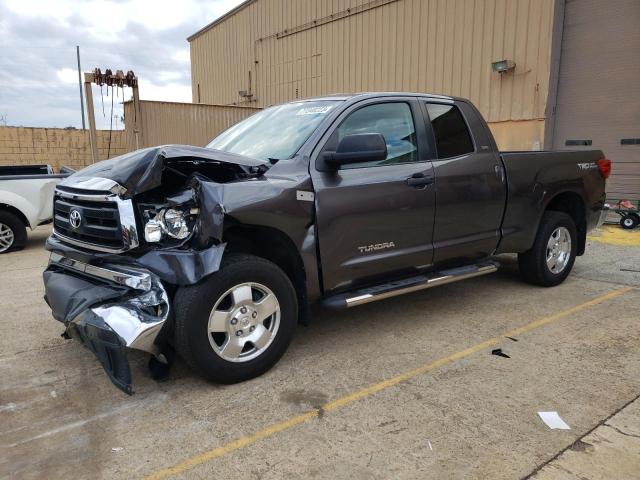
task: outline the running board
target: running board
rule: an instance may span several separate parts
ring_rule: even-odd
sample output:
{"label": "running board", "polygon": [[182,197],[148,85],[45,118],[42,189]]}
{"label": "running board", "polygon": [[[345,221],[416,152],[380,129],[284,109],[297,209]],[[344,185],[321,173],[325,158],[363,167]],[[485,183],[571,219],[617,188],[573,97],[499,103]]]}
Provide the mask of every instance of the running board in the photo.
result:
{"label": "running board", "polygon": [[400,295],[483,275],[495,272],[499,266],[498,262],[488,261],[475,265],[471,265],[413,277],[375,286],[328,297],[322,301],[322,305],[329,308],[340,309],[348,308]]}

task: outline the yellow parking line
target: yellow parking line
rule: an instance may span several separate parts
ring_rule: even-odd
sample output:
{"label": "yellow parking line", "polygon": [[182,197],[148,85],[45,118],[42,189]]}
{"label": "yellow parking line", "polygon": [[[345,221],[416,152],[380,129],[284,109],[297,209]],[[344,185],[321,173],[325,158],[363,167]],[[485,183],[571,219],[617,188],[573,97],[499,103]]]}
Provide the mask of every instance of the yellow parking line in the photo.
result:
{"label": "yellow parking line", "polygon": [[146,480],[158,480],[183,473],[197,466],[236,450],[249,446],[261,440],[309,421],[319,415],[320,411],[327,412],[340,408],[381,391],[428,372],[466,357],[474,353],[502,342],[505,337],[513,337],[531,331],[585,309],[622,295],[634,289],[634,287],[625,287],[597,297],[589,301],[555,314],[548,316],[514,329],[443,358],[362,389],[345,396],[329,402],[318,408],[278,423],[273,424],[255,433],[241,437],[229,443],[194,456],[169,467],[161,469],[147,476]]}
{"label": "yellow parking line", "polygon": [[607,244],[625,246],[640,247],[640,229],[630,230],[625,230],[620,227],[616,226],[605,225],[598,230],[596,230],[590,234],[587,238],[594,241]]}

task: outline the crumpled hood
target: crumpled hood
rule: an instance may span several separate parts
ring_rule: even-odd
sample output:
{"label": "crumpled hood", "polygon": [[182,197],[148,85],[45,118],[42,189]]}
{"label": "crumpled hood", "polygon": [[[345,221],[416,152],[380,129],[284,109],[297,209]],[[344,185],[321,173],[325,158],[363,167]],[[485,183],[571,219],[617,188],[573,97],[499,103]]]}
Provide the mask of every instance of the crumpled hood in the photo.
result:
{"label": "crumpled hood", "polygon": [[79,181],[90,178],[103,178],[113,180],[126,189],[126,197],[130,198],[136,194],[148,191],[161,185],[162,175],[168,160],[182,158],[186,160],[220,163],[235,165],[248,176],[259,175],[265,172],[270,168],[269,164],[256,159],[212,149],[183,145],[163,145],[139,150],[99,162],[83,169],[64,180],[60,185],[65,186],[70,186]]}

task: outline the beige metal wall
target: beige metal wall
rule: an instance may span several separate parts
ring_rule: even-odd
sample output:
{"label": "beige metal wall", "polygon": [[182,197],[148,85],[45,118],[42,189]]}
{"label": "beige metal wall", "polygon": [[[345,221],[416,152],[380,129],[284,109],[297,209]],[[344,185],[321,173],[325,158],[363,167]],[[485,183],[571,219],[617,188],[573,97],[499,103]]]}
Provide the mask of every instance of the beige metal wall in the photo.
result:
{"label": "beige metal wall", "polygon": [[125,122],[126,142],[128,150],[167,144],[183,144],[203,146],[225,129],[259,110],[254,107],[195,104],[167,102],[141,101],[140,106],[142,119],[141,128],[137,141],[133,126],[134,110],[132,102],[125,102]]}
{"label": "beige metal wall", "polygon": [[[79,130],[52,128],[13,127],[0,127],[0,165],[14,165],[45,164],[52,165],[57,173],[62,166],[80,169],[92,163],[88,130]],[[98,156],[100,160],[126,153],[124,132],[120,130],[111,131],[111,146],[109,147],[110,131],[98,130],[97,135]]]}
{"label": "beige metal wall", "polygon": [[[190,37],[193,102],[226,104],[247,102],[237,92],[245,89],[254,95],[251,104],[263,106],[293,99],[339,92],[387,90],[418,91],[456,95],[470,98],[490,122],[534,120],[528,128],[519,130],[539,131],[537,119],[544,119],[549,75],[550,43],[554,0],[250,0],[225,17]],[[501,75],[491,71],[491,62],[507,58],[517,63],[515,71]],[[515,143],[533,145],[543,140],[517,137]]]}
{"label": "beige metal wall", "polygon": [[524,121],[514,121],[492,122],[488,124],[499,149],[504,151],[511,150],[542,150],[544,145],[543,138],[544,140],[545,120],[526,120]]}

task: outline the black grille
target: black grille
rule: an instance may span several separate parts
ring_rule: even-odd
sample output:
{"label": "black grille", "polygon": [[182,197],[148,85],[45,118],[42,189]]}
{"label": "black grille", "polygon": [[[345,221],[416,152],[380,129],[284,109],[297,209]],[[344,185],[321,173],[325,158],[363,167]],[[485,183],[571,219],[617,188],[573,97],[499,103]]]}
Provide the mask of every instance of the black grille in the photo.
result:
{"label": "black grille", "polygon": [[[124,245],[118,208],[116,202],[104,201],[89,201],[65,198],[57,195],[54,198],[54,227],[56,232],[64,237],[88,244],[115,249],[121,249]],[[73,210],[78,211],[80,215],[79,227],[75,228],[71,225],[70,216]]]}

